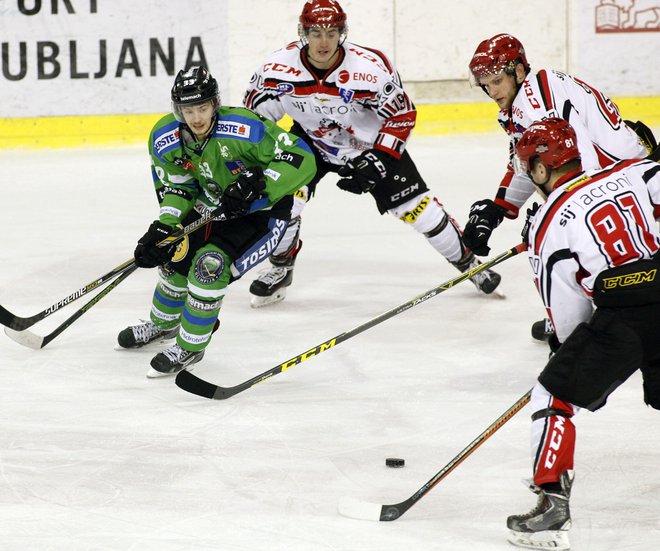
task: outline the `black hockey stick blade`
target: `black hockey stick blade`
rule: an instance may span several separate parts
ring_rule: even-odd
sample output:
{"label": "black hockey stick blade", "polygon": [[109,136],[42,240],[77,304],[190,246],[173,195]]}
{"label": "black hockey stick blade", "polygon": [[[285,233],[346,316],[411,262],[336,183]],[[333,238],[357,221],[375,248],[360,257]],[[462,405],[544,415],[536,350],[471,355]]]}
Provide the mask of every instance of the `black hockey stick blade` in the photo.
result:
{"label": "black hockey stick blade", "polygon": [[[94,281],[84,286],[68,296],[35,315],[27,317],[19,317],[0,305],[0,324],[17,332],[21,332],[54,313],[60,309],[92,291],[135,266],[135,259],[128,260]],[[158,245],[163,246],[170,245],[183,239],[188,235],[214,220],[224,220],[228,219],[223,207],[219,206],[183,228],[175,232],[169,237],[161,241]],[[268,198],[257,198],[251,205],[250,212],[254,212],[267,206]]]}
{"label": "black hockey stick blade", "polygon": [[13,340],[19,344],[37,350],[43,348],[69,327],[111,291],[115,288],[136,270],[138,266],[132,265],[105,288],[50,333],[42,337],[28,330],[18,331],[14,330],[9,327],[5,327],[5,333]]}
{"label": "black hockey stick blade", "polygon": [[532,390],[530,389],[483,432],[411,496],[402,502],[394,504],[382,505],[364,501],[360,501],[353,498],[343,498],[338,505],[338,512],[344,516],[357,519],[379,521],[393,521],[399,518],[412,507],[434,487],[447,476],[529,402]]}
{"label": "black hockey stick blade", "polygon": [[186,391],[208,399],[223,400],[231,397],[271,377],[289,369],[351,338],[376,325],[428,300],[477,274],[497,264],[526,250],[525,243],[520,244],[475,267],[411,300],[370,320],[359,326],[324,342],[238,385],[231,387],[222,387],[203,380],[186,370],[179,371],[175,380],[176,385]]}
{"label": "black hockey stick blade", "polygon": [[94,281],[87,284],[68,296],[39,313],[28,317],[21,317],[12,313],[0,305],[0,324],[15,331],[22,331],[30,327],[36,323],[44,319],[70,303],[98,288],[102,285],[135,266],[133,258],[118,266]]}

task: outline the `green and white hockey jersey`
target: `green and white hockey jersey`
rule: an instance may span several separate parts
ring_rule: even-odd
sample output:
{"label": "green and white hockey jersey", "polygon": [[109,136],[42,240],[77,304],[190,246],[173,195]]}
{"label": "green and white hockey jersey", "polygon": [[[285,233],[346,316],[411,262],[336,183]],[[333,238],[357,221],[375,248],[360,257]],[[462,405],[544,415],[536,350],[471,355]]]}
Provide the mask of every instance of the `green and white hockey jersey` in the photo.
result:
{"label": "green and white hockey jersey", "polygon": [[269,203],[263,208],[269,208],[310,181],[316,172],[315,158],[308,145],[297,137],[285,131],[272,122],[245,108],[221,106],[217,110],[217,118],[214,129],[208,137],[201,141],[196,141],[185,125],[176,120],[172,113],[159,120],[152,130],[149,141],[149,147],[157,192],[161,182],[164,187],[164,193],[159,193],[160,203],[160,221],[171,226],[177,225],[199,202],[212,210],[220,205],[222,195],[227,186],[235,180],[242,170],[258,166],[263,169],[266,185],[265,193]]}

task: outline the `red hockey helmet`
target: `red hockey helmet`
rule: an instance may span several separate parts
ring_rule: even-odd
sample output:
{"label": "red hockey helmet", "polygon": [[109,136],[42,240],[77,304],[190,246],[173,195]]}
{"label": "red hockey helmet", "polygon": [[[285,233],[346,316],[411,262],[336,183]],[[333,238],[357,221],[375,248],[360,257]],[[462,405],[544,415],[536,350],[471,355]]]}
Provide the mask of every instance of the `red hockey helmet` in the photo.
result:
{"label": "red hockey helmet", "polygon": [[341,34],[345,36],[348,30],[347,21],[347,16],[339,3],[335,0],[308,0],[305,4],[302,12],[299,18],[299,24],[298,29],[300,38],[304,38],[307,31],[313,28],[338,28]]}
{"label": "red hockey helmet", "polygon": [[505,71],[513,74],[517,63],[521,63],[528,72],[530,68],[522,43],[514,37],[508,34],[500,34],[481,42],[478,46],[469,65],[470,79],[471,84],[475,85],[479,85],[479,79],[484,76],[491,74],[495,74]]}
{"label": "red hockey helmet", "polygon": [[550,118],[545,120],[534,122],[525,132],[515,148],[514,166],[517,174],[530,174],[533,159],[537,157],[546,165],[552,168],[557,168],[572,160],[580,159],[580,154],[577,145],[577,138],[574,130],[568,122],[559,118]]}

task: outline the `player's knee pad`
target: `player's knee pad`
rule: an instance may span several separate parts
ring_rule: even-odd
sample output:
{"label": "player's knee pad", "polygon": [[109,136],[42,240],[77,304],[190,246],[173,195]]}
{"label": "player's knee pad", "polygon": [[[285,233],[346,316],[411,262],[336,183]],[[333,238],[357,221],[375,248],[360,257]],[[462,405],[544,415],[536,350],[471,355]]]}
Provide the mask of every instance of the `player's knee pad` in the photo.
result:
{"label": "player's knee pad", "polygon": [[230,280],[231,275],[230,270],[231,260],[226,253],[216,246],[212,244],[208,244],[197,251],[191,265],[188,277],[188,290],[197,298],[210,301],[219,299],[224,296],[226,288]]}
{"label": "player's knee pad", "polygon": [[388,212],[410,226],[418,232],[426,235],[432,232],[440,233],[446,226],[449,218],[442,206],[437,199],[429,194],[423,193],[412,198],[399,206],[389,210]]}

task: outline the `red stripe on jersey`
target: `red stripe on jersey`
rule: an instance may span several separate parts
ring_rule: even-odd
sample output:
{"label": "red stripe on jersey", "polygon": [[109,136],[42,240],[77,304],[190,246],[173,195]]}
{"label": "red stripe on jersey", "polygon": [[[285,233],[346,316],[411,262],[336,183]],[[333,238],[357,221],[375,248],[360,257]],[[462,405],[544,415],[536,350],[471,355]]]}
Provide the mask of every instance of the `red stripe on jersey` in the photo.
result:
{"label": "red stripe on jersey", "polygon": [[244,100],[244,106],[248,108],[252,108],[252,102],[257,92],[256,88],[255,90],[252,90]]}
{"label": "red stripe on jersey", "polygon": [[654,205],[654,216],[656,219],[656,220],[660,219],[660,205]]}
{"label": "red stripe on jersey", "polygon": [[609,166],[613,163],[620,159],[617,159],[612,157],[607,154],[595,144],[593,144],[594,148],[596,152],[600,167],[605,168]]}
{"label": "red stripe on jersey", "polygon": [[537,75],[537,80],[539,84],[545,104],[546,110],[549,111],[553,109],[553,105],[552,92],[549,83],[546,70],[540,70]]}
{"label": "red stripe on jersey", "polygon": [[[339,97],[340,95],[340,90],[333,84],[326,85],[325,83],[311,84],[308,82],[301,86],[294,85],[293,93],[297,95],[307,96],[315,94],[324,94]],[[278,84],[284,82],[288,83],[290,81],[284,81],[276,79],[266,79],[264,82],[264,89],[276,91]],[[366,99],[374,97],[374,92],[368,91],[353,91],[353,98],[360,99]]]}
{"label": "red stripe on jersey", "polygon": [[519,213],[519,208],[505,200],[506,192],[513,178],[514,174],[512,170],[508,170],[501,181],[495,198],[494,203],[506,209],[505,217],[512,219],[516,219]]}
{"label": "red stripe on jersey", "polygon": [[387,57],[380,51],[372,48],[361,46],[360,47],[373,53],[376,54],[387,68],[390,73],[394,73],[394,69],[387,59]]}

